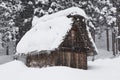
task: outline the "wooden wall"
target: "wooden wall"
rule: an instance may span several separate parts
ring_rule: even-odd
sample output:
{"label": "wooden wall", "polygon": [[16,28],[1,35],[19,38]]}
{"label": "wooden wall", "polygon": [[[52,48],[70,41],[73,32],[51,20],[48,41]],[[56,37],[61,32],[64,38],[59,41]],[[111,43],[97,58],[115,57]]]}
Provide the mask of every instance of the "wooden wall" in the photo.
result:
{"label": "wooden wall", "polygon": [[30,67],[39,67],[42,68],[40,67],[55,66],[66,66],[74,68],[85,69],[87,69],[87,54],[82,52],[80,53],[76,53],[74,52],[72,53],[68,51],[69,52],[62,52],[58,51],[57,53],[55,52],[54,52],[50,54],[46,54],[48,53],[43,54],[29,55],[27,56],[26,65]]}

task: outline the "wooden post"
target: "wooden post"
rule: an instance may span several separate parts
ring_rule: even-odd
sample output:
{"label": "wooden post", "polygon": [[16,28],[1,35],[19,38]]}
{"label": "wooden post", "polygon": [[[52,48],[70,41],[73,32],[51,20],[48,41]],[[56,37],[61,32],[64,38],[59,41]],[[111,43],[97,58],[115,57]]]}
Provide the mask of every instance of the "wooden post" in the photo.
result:
{"label": "wooden post", "polygon": [[106,42],[107,40],[107,51],[111,51],[109,49],[109,29],[106,29],[106,34],[107,38]]}

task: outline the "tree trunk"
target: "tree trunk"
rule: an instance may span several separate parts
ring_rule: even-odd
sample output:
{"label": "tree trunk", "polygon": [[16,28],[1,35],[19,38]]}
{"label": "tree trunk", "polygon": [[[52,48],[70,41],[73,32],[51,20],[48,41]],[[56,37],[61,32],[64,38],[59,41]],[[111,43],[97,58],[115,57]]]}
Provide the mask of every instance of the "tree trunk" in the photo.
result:
{"label": "tree trunk", "polygon": [[113,54],[115,57],[115,35],[112,31],[112,48]]}
{"label": "tree trunk", "polygon": [[7,44],[6,51],[6,55],[9,55],[9,46]]}
{"label": "tree trunk", "polygon": [[[118,29],[118,36],[120,36],[120,1],[118,0],[116,2],[117,13],[116,18],[116,22]],[[118,41],[118,49],[120,52],[120,38]]]}
{"label": "tree trunk", "polygon": [[107,51],[111,51],[109,49],[109,29],[106,29],[106,33],[107,39]]}
{"label": "tree trunk", "polygon": [[116,39],[116,54],[118,54],[118,39]]}

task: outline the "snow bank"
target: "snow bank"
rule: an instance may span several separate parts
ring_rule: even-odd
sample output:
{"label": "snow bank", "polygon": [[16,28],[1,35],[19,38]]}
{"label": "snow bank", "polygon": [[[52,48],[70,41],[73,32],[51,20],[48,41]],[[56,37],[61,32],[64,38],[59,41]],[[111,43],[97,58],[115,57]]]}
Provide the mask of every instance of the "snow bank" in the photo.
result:
{"label": "snow bank", "polygon": [[0,65],[0,79],[3,80],[120,80],[120,56],[119,58],[113,59],[111,59],[97,60],[93,62],[89,61],[88,63],[89,67],[88,65],[88,70],[75,69],[66,67],[54,67],[40,68],[42,69],[36,68],[27,68],[22,62],[18,61],[13,61],[6,64]]}
{"label": "snow bank", "polygon": [[73,23],[72,19],[67,17],[67,15],[72,14],[70,15],[74,15],[76,14],[80,15],[84,17],[86,17],[86,16],[85,12],[81,9],[76,7],[74,7],[64,10],[58,12],[50,15],[47,15],[37,19],[38,18],[34,17],[33,22],[34,23],[32,23],[34,27],[24,35],[24,36],[20,41],[17,46],[17,53],[23,53],[27,54],[29,52],[39,50],[37,51],[46,50],[53,50],[58,47],[63,40],[68,31],[70,30],[72,26],[70,25]]}

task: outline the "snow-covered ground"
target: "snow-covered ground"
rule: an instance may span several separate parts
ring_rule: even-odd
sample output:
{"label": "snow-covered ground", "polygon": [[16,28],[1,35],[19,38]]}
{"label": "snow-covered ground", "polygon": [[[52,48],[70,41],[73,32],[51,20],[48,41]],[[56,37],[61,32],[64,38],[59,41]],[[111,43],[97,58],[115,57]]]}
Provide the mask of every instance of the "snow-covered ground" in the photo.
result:
{"label": "snow-covered ground", "polygon": [[2,55],[4,56],[0,56],[0,64],[3,64],[14,60],[13,57],[13,55]]}
{"label": "snow-covered ground", "polygon": [[29,68],[25,66],[22,62],[18,61],[15,61],[17,60],[1,65],[0,66],[0,80],[120,80],[120,57],[112,59],[103,59],[105,60],[100,59],[93,62],[89,61],[88,64],[88,70],[77,69],[66,67],[60,67],[62,66],[57,67],[53,67],[41,68],[42,69],[38,68]]}
{"label": "snow-covered ground", "polygon": [[[98,50],[98,54],[99,55],[95,56],[95,60],[94,62],[90,61],[90,58],[88,58],[88,70],[77,69],[66,67],[58,66],[60,67],[55,67],[39,68],[29,68],[25,66],[25,64],[20,61],[13,60],[13,51],[14,50],[10,49],[11,55],[7,56],[4,54],[6,53],[4,49],[3,49],[1,45],[0,48],[0,80],[120,80],[120,57],[113,58],[115,57],[112,54],[112,45],[110,44],[110,51],[109,53],[106,49],[106,39],[105,32],[103,32],[102,35],[103,35],[102,38],[98,39],[98,36],[96,36],[96,43]],[[108,38],[110,38],[110,42],[111,44],[111,37]],[[49,16],[47,19],[51,19]],[[43,19],[39,19],[45,21],[44,18]],[[12,47],[10,46],[10,48],[14,48]],[[36,25],[36,23],[33,24]],[[51,26],[50,28],[52,28]],[[4,63],[6,64],[3,64]]]}

